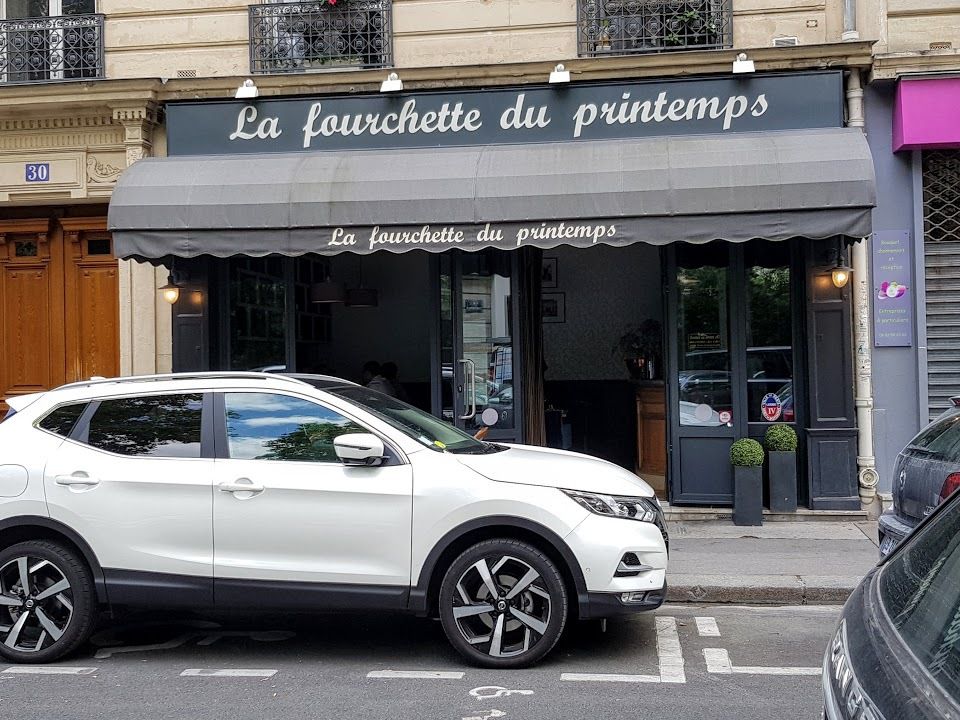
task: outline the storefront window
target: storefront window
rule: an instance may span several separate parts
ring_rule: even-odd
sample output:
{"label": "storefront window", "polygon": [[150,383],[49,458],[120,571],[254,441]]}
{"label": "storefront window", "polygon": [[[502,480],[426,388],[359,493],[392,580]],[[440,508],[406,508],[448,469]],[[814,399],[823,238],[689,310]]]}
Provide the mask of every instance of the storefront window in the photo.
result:
{"label": "storefront window", "polygon": [[286,300],[283,258],[277,257],[254,258],[250,257],[237,257],[229,259],[230,329],[230,365],[233,370],[246,370],[268,368],[282,368],[286,366],[285,317],[286,311]]}
{"label": "storefront window", "polygon": [[746,374],[748,389],[748,421],[753,423],[794,422],[796,418],[793,387],[793,335],[791,295],[790,250],[786,243],[761,242],[750,242],[745,249],[747,306],[746,351]]}

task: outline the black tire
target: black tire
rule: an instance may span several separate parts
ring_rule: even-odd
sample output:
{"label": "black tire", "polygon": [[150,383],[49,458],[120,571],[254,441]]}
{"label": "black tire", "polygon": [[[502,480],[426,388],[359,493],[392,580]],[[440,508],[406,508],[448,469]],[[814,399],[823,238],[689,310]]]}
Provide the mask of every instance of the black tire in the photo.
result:
{"label": "black tire", "polygon": [[[54,661],[74,651],[88,639],[94,627],[97,616],[97,605],[92,574],[82,558],[74,551],[53,541],[37,540],[21,542],[0,551],[0,658],[13,663],[39,664]],[[27,558],[29,592],[25,597],[21,591],[21,558]],[[70,587],[56,593],[54,586],[65,581]],[[19,624],[13,648],[6,645]],[[8,600],[19,598],[21,606],[10,606]],[[45,590],[51,593],[44,598]]]}
{"label": "black tire", "polygon": [[[439,614],[446,636],[454,648],[471,663],[483,667],[506,669],[526,667],[536,663],[549,653],[561,637],[568,615],[568,594],[562,577],[555,563],[538,549],[522,541],[504,538],[487,540],[471,546],[452,562],[444,575],[439,594]],[[511,589],[522,582],[532,570],[538,575],[511,598]],[[485,563],[498,594],[495,599],[479,565]]]}

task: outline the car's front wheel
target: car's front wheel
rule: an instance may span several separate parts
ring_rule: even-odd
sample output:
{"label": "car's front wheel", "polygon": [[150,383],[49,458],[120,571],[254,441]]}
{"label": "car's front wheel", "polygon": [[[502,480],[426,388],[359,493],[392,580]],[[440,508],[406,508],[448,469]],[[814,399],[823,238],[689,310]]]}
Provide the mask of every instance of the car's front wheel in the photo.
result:
{"label": "car's front wheel", "polygon": [[528,666],[542,659],[560,639],[568,614],[568,596],[561,574],[553,561],[532,545],[512,539],[494,539],[478,543],[467,549],[450,565],[442,581],[439,598],[439,613],[444,630],[453,647],[471,662],[487,667],[516,668]]}
{"label": "car's front wheel", "polygon": [[0,551],[0,657],[10,662],[23,663],[41,663],[55,660],[75,649],[87,639],[93,627],[96,611],[95,591],[91,574],[81,558],[72,550],[54,542],[37,540],[22,542]]}

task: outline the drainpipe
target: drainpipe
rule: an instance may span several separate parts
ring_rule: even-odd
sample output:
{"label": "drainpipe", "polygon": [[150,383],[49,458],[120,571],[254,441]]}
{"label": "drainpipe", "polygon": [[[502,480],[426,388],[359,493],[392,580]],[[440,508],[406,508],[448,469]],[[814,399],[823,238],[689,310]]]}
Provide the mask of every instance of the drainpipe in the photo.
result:
{"label": "drainpipe", "polygon": [[[858,431],[858,452],[857,457],[859,494],[862,507],[873,517],[879,516],[880,508],[877,502],[877,485],[879,480],[873,446],[872,340],[871,322],[870,258],[867,245],[871,238],[865,238],[852,246],[853,283],[855,362],[855,402]],[[865,126],[862,89],[859,69],[853,69],[848,74],[846,91],[848,126],[861,128]]]}
{"label": "drainpipe", "polygon": [[851,42],[860,40],[860,35],[857,26],[857,11],[856,4],[857,0],[844,0],[843,15],[843,31],[840,39],[844,42]]}

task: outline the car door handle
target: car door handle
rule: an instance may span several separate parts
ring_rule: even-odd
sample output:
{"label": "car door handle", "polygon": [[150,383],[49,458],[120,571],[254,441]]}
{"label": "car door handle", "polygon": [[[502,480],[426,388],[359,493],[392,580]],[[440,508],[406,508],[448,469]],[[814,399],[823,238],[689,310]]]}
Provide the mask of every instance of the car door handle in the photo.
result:
{"label": "car door handle", "polygon": [[240,492],[247,492],[257,494],[263,492],[265,488],[261,485],[255,484],[248,480],[242,479],[235,482],[223,482],[218,485],[219,490],[223,492],[235,493]]}
{"label": "car door handle", "polygon": [[68,475],[59,475],[55,476],[55,481],[57,485],[66,486],[95,486],[99,484],[99,480],[89,476],[86,472],[78,471]]}

